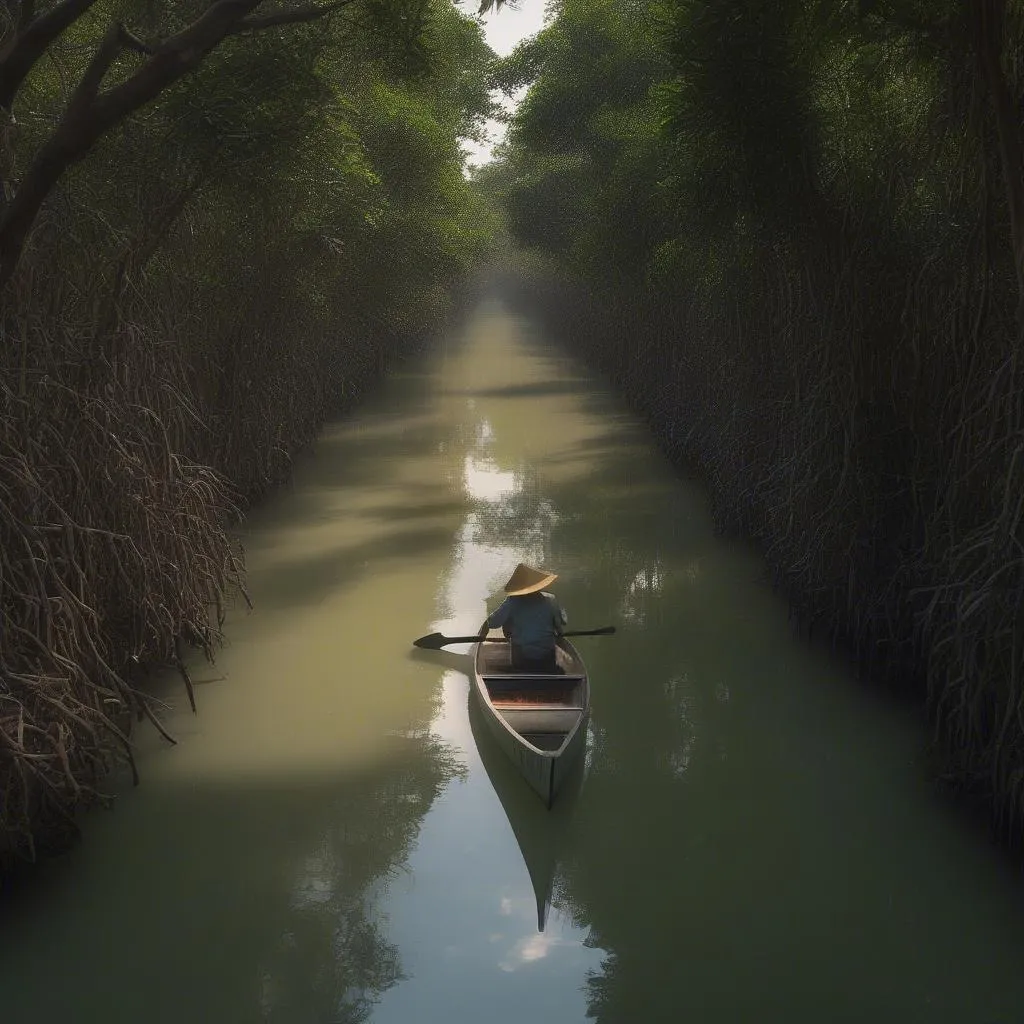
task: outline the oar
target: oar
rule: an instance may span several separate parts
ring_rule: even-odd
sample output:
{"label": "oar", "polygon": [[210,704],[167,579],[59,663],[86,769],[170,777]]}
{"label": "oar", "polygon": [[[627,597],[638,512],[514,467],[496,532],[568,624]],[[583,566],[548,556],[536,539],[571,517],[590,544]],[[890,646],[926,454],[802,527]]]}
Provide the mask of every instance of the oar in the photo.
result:
{"label": "oar", "polygon": [[[437,632],[415,639],[413,645],[421,648],[438,650],[447,645],[459,643],[475,643],[482,640],[494,642],[507,642],[504,637],[482,637],[478,635],[466,636],[446,636]],[[616,630],[615,626],[610,625],[591,630],[567,631],[561,635],[568,637],[615,634]]]}

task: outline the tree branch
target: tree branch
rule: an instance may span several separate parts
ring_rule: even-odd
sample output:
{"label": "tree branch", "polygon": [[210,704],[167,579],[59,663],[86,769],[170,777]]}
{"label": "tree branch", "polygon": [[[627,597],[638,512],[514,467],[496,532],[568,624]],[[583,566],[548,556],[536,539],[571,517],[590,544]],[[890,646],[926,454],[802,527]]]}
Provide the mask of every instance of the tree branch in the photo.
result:
{"label": "tree branch", "polygon": [[143,54],[151,56],[155,53],[155,46],[146,43],[121,24],[119,27],[119,33],[121,42],[124,48]]}
{"label": "tree branch", "polygon": [[[264,0],[215,0],[199,18],[183,30],[150,48],[118,24],[110,26],[72,95],[60,121],[50,138],[41,146],[0,220],[0,290],[6,284],[18,262],[33,224],[46,198],[65,170],[84,157],[100,137],[194,69],[229,35],[234,35],[244,19],[250,22],[242,31],[315,20],[357,0],[337,0],[251,20],[249,16]],[[149,58],[129,77],[102,93],[98,90],[111,65],[126,47],[147,54]],[[74,3],[88,6],[96,0],[63,0],[62,8]]]}
{"label": "tree branch", "polygon": [[309,5],[301,8],[281,11],[258,17],[246,17],[232,30],[232,34],[262,30],[281,25],[304,23],[319,19],[337,10],[351,5],[356,0],[333,0],[333,2]]}
{"label": "tree branch", "polygon": [[124,29],[118,22],[109,28],[69,100],[62,123],[72,118],[86,114],[108,70],[122,50]]}
{"label": "tree branch", "polygon": [[34,0],[21,0],[18,19],[18,30],[21,30],[31,21],[35,14],[35,5]]}
{"label": "tree branch", "polygon": [[29,0],[22,4],[17,25],[8,35],[0,52],[0,108],[9,110],[18,91],[33,66],[56,38],[95,4],[97,0],[63,0],[45,12],[33,17],[34,4]]}

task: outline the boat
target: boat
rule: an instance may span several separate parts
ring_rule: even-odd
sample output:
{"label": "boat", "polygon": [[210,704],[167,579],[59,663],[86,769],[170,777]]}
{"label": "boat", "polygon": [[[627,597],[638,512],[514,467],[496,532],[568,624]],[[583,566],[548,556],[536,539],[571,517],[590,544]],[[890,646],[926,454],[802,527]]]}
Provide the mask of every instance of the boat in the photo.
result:
{"label": "boat", "polygon": [[498,630],[489,633],[503,642],[484,641],[477,643],[473,655],[473,686],[491,734],[549,810],[585,746],[586,726],[590,708],[590,687],[585,665],[579,653],[567,638],[559,637],[555,658],[563,674],[523,673],[512,668],[510,646]]}
{"label": "boat", "polygon": [[526,867],[535,897],[538,933],[545,932],[559,862],[566,856],[571,839],[571,825],[585,776],[585,757],[576,758],[560,791],[556,805],[549,810],[541,803],[497,743],[485,720],[486,714],[479,700],[470,691],[468,703],[468,717],[473,737],[484,769],[506,816]]}

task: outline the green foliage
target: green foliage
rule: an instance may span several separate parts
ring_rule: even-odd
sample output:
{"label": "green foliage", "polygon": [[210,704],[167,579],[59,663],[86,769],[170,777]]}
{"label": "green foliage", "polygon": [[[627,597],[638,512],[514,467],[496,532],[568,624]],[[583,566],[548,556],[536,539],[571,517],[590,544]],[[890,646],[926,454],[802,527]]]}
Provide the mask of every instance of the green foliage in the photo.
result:
{"label": "green foliage", "polygon": [[884,204],[907,232],[934,231],[950,202],[954,168],[967,160],[963,136],[942,124],[964,119],[971,57],[957,52],[956,39],[965,33],[963,8],[953,0],[932,4],[910,0],[833,5],[820,0],[664,0],[655,4],[560,1],[548,26],[498,65],[495,79],[508,89],[531,83],[510,130],[501,169],[512,227],[522,226],[524,243],[549,247],[594,272],[618,277],[645,268],[652,281],[671,278],[673,259],[681,270],[734,258],[747,265],[764,242],[794,244],[809,231],[817,232],[851,201],[873,215],[881,201],[899,195],[897,204]]}
{"label": "green foliage", "polygon": [[[371,0],[353,7],[353,15],[230,38],[192,75],[178,83],[101,143],[94,155],[71,174],[64,194],[89,224],[89,275],[106,264],[112,272],[125,250],[159,249],[163,210],[172,210],[184,196],[193,242],[209,248],[202,275],[227,290],[238,286],[237,272],[272,257],[296,271],[278,283],[320,306],[341,288],[360,317],[385,295],[403,328],[415,322],[417,295],[466,268],[485,240],[466,225],[466,211],[476,202],[463,175],[459,139],[474,136],[492,109],[487,76],[493,57],[476,22],[461,15],[449,0]],[[66,73],[79,74],[114,12],[146,37],[158,37],[187,23],[203,6],[186,2],[165,6],[126,1],[119,10],[104,4],[73,26],[74,58]],[[20,100],[19,113],[33,129],[19,137],[19,163],[27,160],[61,112],[67,87],[51,65],[38,66]],[[112,80],[136,60],[128,55],[111,73]]]}
{"label": "green foliage", "polygon": [[659,185],[658,114],[652,88],[667,72],[666,59],[655,43],[656,20],[647,5],[565,0],[552,8],[557,17],[533,39],[526,42],[496,68],[497,79],[508,87],[534,80],[511,126],[500,167],[491,173],[501,184],[512,232],[525,244],[554,252],[594,273],[643,274],[647,253],[664,238],[667,218]]}

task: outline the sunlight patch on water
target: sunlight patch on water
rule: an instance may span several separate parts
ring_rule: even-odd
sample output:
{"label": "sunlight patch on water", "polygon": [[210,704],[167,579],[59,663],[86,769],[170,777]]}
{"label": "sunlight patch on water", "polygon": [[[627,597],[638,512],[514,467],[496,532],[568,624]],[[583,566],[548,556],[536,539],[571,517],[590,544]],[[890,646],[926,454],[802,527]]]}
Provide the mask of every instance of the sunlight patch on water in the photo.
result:
{"label": "sunlight patch on water", "polygon": [[493,460],[479,458],[468,454],[465,460],[464,477],[467,491],[471,498],[481,501],[501,502],[521,489],[521,482],[516,472],[500,470]]}
{"label": "sunlight patch on water", "polygon": [[644,622],[648,600],[661,592],[665,584],[666,576],[664,568],[659,560],[638,570],[628,584],[619,609],[622,617],[638,626]]}

